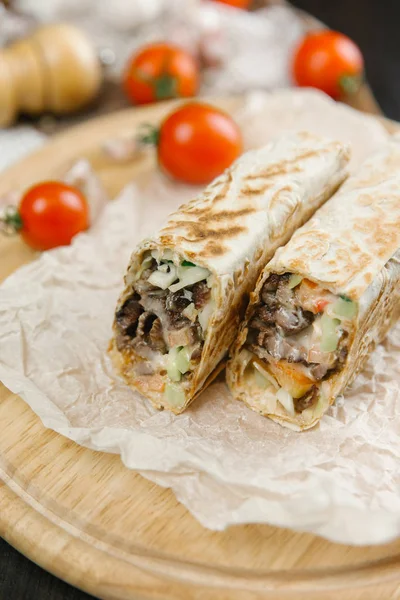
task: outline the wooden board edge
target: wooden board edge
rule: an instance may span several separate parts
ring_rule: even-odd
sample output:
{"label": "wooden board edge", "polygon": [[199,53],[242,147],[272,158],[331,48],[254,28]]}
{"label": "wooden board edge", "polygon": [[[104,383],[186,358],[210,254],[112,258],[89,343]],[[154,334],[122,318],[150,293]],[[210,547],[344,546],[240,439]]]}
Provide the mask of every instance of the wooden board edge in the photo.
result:
{"label": "wooden board edge", "polygon": [[342,590],[355,591],[399,581],[399,564],[397,555],[372,563],[341,570],[337,573],[329,570],[320,570],[314,574],[310,571],[292,572],[290,577],[279,571],[249,579],[248,583],[240,572],[235,573],[226,588],[221,586],[224,578],[210,577],[210,584],[201,584],[201,573],[196,573],[191,582],[190,570],[178,581],[174,575],[175,568],[167,575],[156,574],[157,560],[152,566],[150,557],[148,569],[144,569],[111,554],[75,536],[41,514],[7,485],[6,481],[0,479],[0,536],[25,556],[55,576],[80,589],[104,600],[139,600],[138,593],[148,600],[203,600],[205,592],[208,600],[254,600],[262,598],[286,598],[288,594],[296,593],[296,600],[307,597],[310,592],[338,593]]}
{"label": "wooden board edge", "polygon": [[[131,566],[109,556],[65,532],[34,510],[9,488],[4,482],[0,489],[0,536],[25,556],[55,576],[80,589],[95,596],[101,595],[103,599],[118,600],[133,599],[140,588],[151,586],[155,591],[154,599],[165,592],[165,585]],[[114,593],[114,585],[107,583],[107,573],[113,573],[113,578],[118,577],[120,592]],[[51,545],[47,542],[51,538]]]}

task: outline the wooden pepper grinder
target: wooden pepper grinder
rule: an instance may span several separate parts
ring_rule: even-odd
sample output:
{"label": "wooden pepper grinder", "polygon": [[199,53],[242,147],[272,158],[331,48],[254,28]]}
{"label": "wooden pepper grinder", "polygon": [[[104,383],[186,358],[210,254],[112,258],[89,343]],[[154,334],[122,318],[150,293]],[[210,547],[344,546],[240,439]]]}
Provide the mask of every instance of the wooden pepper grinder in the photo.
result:
{"label": "wooden pepper grinder", "polygon": [[16,42],[0,51],[0,127],[5,127],[13,123],[19,112],[35,115],[48,111],[57,114],[63,114],[75,111],[89,103],[98,93],[102,79],[102,68],[95,49],[85,34],[74,26],[63,24],[41,26],[30,37]]}

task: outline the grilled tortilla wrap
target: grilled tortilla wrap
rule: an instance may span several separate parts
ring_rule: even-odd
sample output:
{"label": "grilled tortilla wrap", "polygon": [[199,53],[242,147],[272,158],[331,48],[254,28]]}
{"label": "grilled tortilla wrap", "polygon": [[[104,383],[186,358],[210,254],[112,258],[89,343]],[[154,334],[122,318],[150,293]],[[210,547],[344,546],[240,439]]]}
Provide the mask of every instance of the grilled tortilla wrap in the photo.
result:
{"label": "grilled tortilla wrap", "polygon": [[211,375],[224,357],[233,341],[248,301],[248,295],[262,269],[278,247],[286,243],[295,230],[302,224],[329,198],[346,176],[349,148],[338,142],[318,138],[306,133],[287,135],[261,149],[246,153],[196,199],[180,207],[154,237],[143,241],[132,255],[125,281],[125,287],[117,306],[110,352],[117,370],[131,387],[136,388],[158,408],[167,408],[176,413],[182,412],[193,399],[212,379]]}
{"label": "grilled tortilla wrap", "polygon": [[356,174],[348,179],[337,193],[301,228],[297,230],[287,245],[279,249],[260,277],[251,300],[227,369],[227,381],[233,395],[253,409],[281,424],[297,430],[307,429],[316,424],[327,409],[352,381],[377,343],[382,340],[392,324],[400,315],[400,144],[392,141],[383,152],[367,160]]}

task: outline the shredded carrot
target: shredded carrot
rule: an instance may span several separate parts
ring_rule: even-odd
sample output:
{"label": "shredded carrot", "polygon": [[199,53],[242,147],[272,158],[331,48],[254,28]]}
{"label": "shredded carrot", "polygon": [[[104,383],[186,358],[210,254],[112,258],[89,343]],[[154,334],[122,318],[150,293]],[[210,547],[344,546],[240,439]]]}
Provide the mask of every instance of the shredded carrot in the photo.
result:
{"label": "shredded carrot", "polygon": [[323,311],[325,307],[329,304],[329,300],[323,298],[318,300],[315,303],[315,309],[316,309],[318,313]]}
{"label": "shredded carrot", "polygon": [[310,280],[306,279],[304,279],[303,282],[311,288],[315,288],[319,286],[318,285]]}

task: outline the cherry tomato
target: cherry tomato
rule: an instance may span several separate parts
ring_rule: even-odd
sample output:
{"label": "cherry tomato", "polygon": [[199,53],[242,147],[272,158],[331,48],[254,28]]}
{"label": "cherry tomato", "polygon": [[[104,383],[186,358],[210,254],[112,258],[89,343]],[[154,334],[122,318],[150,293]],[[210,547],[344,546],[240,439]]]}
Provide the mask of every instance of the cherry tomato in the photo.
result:
{"label": "cherry tomato", "polygon": [[132,103],[143,104],[165,99],[179,97],[190,97],[196,95],[199,85],[199,68],[197,62],[189,52],[171,44],[163,43],[148,45],[134,55],[128,64],[123,79],[123,86],[126,94]]}
{"label": "cherry tomato", "polygon": [[193,102],[180,107],[166,118],[160,127],[157,150],[159,163],[166,172],[173,177],[182,181],[193,184],[204,184],[208,183],[225,170],[242,153],[242,140],[240,130],[230,116],[215,107],[203,103]]}
{"label": "cherry tomato", "polygon": [[89,225],[89,209],[85,198],[78,189],[60,182],[50,181],[38,184],[29,189],[22,198],[19,208],[19,215],[22,221],[22,226],[20,233],[25,242],[35,249],[40,250],[46,250],[57,246],[68,245],[76,234],[87,229]]}
{"label": "cherry tomato", "polygon": [[214,1],[229,5],[237,8],[246,9],[251,5],[252,0],[214,0]]}
{"label": "cherry tomato", "polygon": [[340,98],[345,93],[354,93],[359,87],[362,80],[364,65],[363,57],[359,48],[350,38],[338,32],[325,30],[307,34],[295,52],[293,66],[293,76],[298,86],[314,87],[319,89],[336,99]]}

